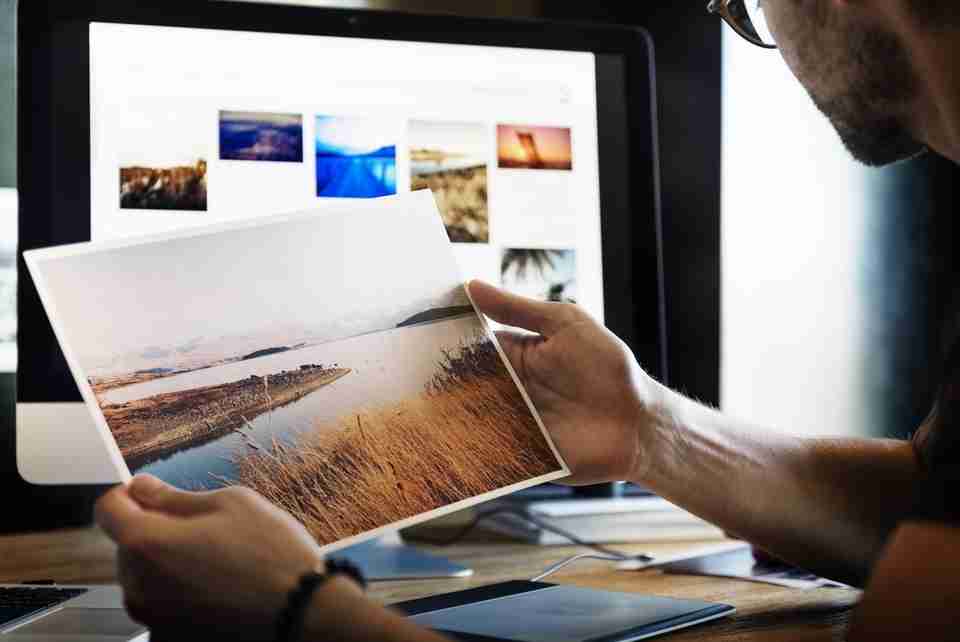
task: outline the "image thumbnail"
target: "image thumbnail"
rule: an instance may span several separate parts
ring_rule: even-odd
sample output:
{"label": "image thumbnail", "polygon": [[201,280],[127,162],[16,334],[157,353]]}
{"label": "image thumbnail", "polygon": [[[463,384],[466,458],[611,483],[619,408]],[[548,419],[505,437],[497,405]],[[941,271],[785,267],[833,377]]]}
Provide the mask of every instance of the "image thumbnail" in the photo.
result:
{"label": "image thumbnail", "polygon": [[220,160],[278,161],[299,163],[303,161],[303,132],[302,115],[295,114],[263,112],[219,111],[219,136]]}
{"label": "image thumbnail", "polygon": [[119,207],[123,210],[163,210],[206,211],[208,207],[208,160],[212,157],[209,147],[210,133],[210,114],[186,100],[132,100],[112,125],[115,129],[116,159],[119,183]]}
{"label": "image thumbnail", "polygon": [[[453,255],[431,209],[399,218],[377,210],[377,234],[370,234],[371,213],[357,208],[271,224],[45,260],[41,271],[58,310],[58,323],[131,472],[149,472],[181,488],[200,489],[244,484],[293,513],[324,545],[542,476],[561,476],[564,469],[461,286]],[[159,272],[157,265],[185,266]],[[152,295],[141,294],[148,279]]]}
{"label": "image thumbnail", "polygon": [[411,121],[408,130],[411,164],[411,187],[413,191],[424,189],[432,190],[449,237],[453,242],[484,243],[489,241],[488,190],[487,175],[487,128],[481,123],[436,122],[430,121]]}
{"label": "image thumbnail", "polygon": [[336,197],[357,198],[378,197],[396,193],[396,146],[398,137],[394,127],[391,123],[369,118],[329,116],[316,116],[316,188],[318,197]]}
{"label": "image thumbnail", "polygon": [[498,166],[502,168],[540,169],[547,170],[572,170],[572,160],[571,128],[560,127],[507,125],[501,124],[497,128]]}
{"label": "image thumbnail", "polygon": [[577,302],[577,292],[575,249],[504,249],[501,256],[501,282],[504,288],[517,294],[551,302]]}
{"label": "image thumbnail", "polygon": [[207,211],[207,161],[201,158],[191,165],[173,166],[129,166],[120,168],[120,209],[180,210]]}

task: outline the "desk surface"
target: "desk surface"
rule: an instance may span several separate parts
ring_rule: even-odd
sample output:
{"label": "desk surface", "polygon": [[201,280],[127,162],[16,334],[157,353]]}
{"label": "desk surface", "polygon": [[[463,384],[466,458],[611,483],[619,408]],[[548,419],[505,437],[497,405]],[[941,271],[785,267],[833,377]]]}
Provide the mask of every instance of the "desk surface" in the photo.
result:
{"label": "desk surface", "polygon": [[[670,597],[701,599],[732,604],[739,612],[731,618],[669,636],[670,641],[744,642],[776,640],[807,641],[842,640],[850,609],[859,596],[857,591],[836,589],[795,590],[736,580],[665,575],[654,569],[643,571],[616,571],[608,562],[581,561],[563,570],[546,581],[619,591],[646,593]],[[115,581],[115,548],[99,530],[86,529],[0,537],[0,583],[36,579],[54,579],[61,583],[102,583]],[[510,579],[526,579],[538,573],[554,562],[583,550],[573,547],[540,547],[523,544],[475,539],[450,547],[432,550],[476,569],[472,578],[375,583],[369,593],[377,601],[388,603]],[[617,547],[635,552],[646,551],[656,556],[680,554],[720,543],[719,542],[653,543]]]}

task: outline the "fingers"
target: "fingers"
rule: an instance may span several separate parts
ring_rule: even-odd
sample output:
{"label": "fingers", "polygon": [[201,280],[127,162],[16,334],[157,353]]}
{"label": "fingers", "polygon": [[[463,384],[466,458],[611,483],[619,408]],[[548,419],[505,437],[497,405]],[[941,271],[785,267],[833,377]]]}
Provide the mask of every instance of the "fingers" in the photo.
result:
{"label": "fingers", "polygon": [[130,496],[144,508],[155,511],[177,516],[185,517],[205,513],[214,509],[216,502],[215,494],[211,492],[189,492],[180,490],[150,475],[138,475],[130,482],[129,489]]}
{"label": "fingers", "polygon": [[478,280],[472,280],[467,285],[468,292],[476,307],[483,313],[499,323],[535,332],[547,337],[554,335],[565,326],[576,320],[575,307],[562,304],[544,302],[515,295]]}
{"label": "fingers", "polygon": [[95,506],[95,520],[115,542],[125,538],[129,530],[143,518],[143,508],[129,495],[129,486],[116,486],[100,497]]}

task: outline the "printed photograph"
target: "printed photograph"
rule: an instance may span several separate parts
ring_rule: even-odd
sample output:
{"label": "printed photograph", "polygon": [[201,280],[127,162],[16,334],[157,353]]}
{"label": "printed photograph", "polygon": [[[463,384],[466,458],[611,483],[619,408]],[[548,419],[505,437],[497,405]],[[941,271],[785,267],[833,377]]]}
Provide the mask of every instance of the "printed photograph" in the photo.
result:
{"label": "printed photograph", "polygon": [[561,476],[564,468],[461,286],[453,256],[429,199],[420,198],[421,212],[401,216],[384,201],[285,222],[36,261],[35,265],[57,310],[57,323],[131,472],[149,472],[184,489],[207,489],[239,484],[251,487],[298,517],[324,545],[517,484]]}
{"label": "printed photograph", "polygon": [[136,103],[124,112],[124,120],[116,125],[121,147],[118,151],[119,171],[119,207],[124,210],[176,210],[197,212],[207,210],[207,168],[209,155],[206,142],[209,138],[209,118],[200,113],[167,104]]}
{"label": "printed photograph", "polygon": [[411,190],[430,189],[434,195],[450,240],[462,243],[488,243],[489,237],[487,162],[487,128],[481,123],[415,121],[410,122],[408,131],[411,165]]}
{"label": "printed photograph", "polygon": [[316,155],[316,192],[319,197],[365,198],[396,194],[396,148],[398,136],[393,123],[370,118],[327,116],[316,116],[315,151]]}
{"label": "printed photograph", "polygon": [[561,127],[508,125],[500,123],[497,127],[498,164],[500,168],[511,169],[572,170],[572,161],[571,128]]}
{"label": "printed photograph", "polygon": [[220,110],[219,115],[219,143],[221,160],[269,161],[303,163],[303,130],[302,115],[296,114],[261,112],[231,111]]}
{"label": "printed photograph", "polygon": [[502,286],[509,291],[525,296],[551,302],[577,302],[577,291],[575,249],[506,249],[502,252],[500,269]]}

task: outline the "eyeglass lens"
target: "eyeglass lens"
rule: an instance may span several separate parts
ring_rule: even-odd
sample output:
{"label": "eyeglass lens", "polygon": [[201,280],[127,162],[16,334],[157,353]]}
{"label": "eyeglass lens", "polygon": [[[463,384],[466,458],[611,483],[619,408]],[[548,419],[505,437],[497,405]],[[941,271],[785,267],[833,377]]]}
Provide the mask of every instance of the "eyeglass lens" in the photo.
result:
{"label": "eyeglass lens", "polygon": [[768,26],[763,7],[764,0],[734,0],[728,7],[729,11],[738,22],[741,27],[748,35],[765,44],[770,45],[776,44]]}

